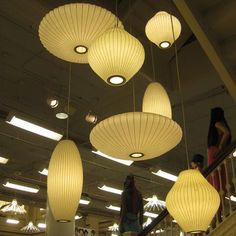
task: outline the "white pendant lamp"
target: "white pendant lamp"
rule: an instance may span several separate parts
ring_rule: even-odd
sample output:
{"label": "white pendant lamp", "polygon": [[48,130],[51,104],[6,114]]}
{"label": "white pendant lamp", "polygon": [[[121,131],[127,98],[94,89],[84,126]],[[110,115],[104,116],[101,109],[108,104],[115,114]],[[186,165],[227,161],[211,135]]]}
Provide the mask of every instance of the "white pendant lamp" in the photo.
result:
{"label": "white pendant lamp", "polygon": [[[116,26],[117,22],[117,17],[109,11],[105,9],[95,5],[83,3],[72,3],[56,8],[48,13],[42,20],[39,27],[39,36],[42,43],[45,48],[51,53],[55,56],[59,58],[70,62],[81,63],[88,63],[87,57],[87,53],[89,48],[91,44],[97,37],[101,35],[108,30]],[[122,23],[118,21],[118,26],[123,28]]]}
{"label": "white pendant lamp", "polygon": [[201,232],[206,231],[210,223],[218,209],[220,204],[220,198],[218,193],[215,189],[202,175],[198,170],[186,170],[181,172],[176,183],[174,185],[169,192],[166,199],[166,206],[169,212],[172,216],[177,222],[184,231],[188,233],[197,233]]}
{"label": "white pendant lamp", "polygon": [[49,204],[51,208],[52,213],[56,221],[61,222],[66,222],[71,221],[74,219],[76,211],[78,207],[81,195],[83,182],[83,171],[81,159],[80,154],[74,142],[70,140],[61,140],[57,145],[53,152],[49,165],[47,182],[48,186],[48,194]]}
{"label": "white pendant lamp", "polygon": [[96,40],[94,42],[91,46],[88,53],[88,58],[89,64],[95,73],[109,85],[118,86],[125,84],[129,80],[137,73],[143,64],[145,56],[144,48],[140,42],[134,37],[126,31],[117,27],[106,32]]}
{"label": "white pendant lamp", "polygon": [[175,122],[167,117],[166,117],[151,113],[135,112],[130,112],[112,116],[98,123],[92,130],[90,134],[90,141],[95,148],[108,155],[121,159],[137,161],[145,160],[157,157],[165,153],[173,148],[181,141],[182,135],[182,131],[179,125]]}
{"label": "white pendant lamp", "polygon": [[[174,16],[164,11],[161,11],[157,13],[147,22],[145,29],[146,34],[149,40],[156,44],[159,48],[164,49],[171,47],[171,46],[175,40],[177,40],[180,35],[181,31],[181,25],[178,19]],[[173,38],[172,23],[173,22],[174,37]]]}
{"label": "white pendant lamp", "polygon": [[171,119],[172,117],[172,113],[170,101],[167,93],[163,86],[159,83],[157,82],[153,82],[149,84],[146,90],[143,98],[142,111],[145,112],[153,113],[168,117],[169,118]]}

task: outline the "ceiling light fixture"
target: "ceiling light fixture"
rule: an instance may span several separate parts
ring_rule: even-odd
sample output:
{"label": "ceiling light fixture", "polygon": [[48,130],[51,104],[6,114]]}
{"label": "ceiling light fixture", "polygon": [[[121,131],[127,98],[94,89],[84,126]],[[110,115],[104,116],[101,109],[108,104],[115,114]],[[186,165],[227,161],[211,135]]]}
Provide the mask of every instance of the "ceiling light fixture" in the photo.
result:
{"label": "ceiling light fixture", "polygon": [[[39,35],[41,42],[46,49],[55,56],[62,59],[70,62],[79,63],[88,63],[87,54],[89,48],[90,51],[90,46],[95,39],[104,33],[109,29],[114,27],[117,21],[116,16],[109,11],[105,9],[95,5],[84,3],[71,3],[54,9],[47,14],[42,20],[39,27]],[[119,20],[118,26],[123,28],[122,24]]]}
{"label": "ceiling light fixture", "polygon": [[36,233],[41,231],[39,230],[38,227],[35,226],[32,222],[31,220],[25,227],[21,228],[21,231],[28,233]]}
{"label": "ceiling light fixture", "polygon": [[143,64],[145,56],[144,48],[140,42],[134,37],[126,31],[122,29],[116,27],[107,31],[101,36],[94,41],[90,48],[88,52],[88,58],[89,64],[95,73],[103,80],[110,85],[115,86],[120,86],[124,84],[132,78],[139,70]]}
{"label": "ceiling light fixture", "polygon": [[39,223],[37,224],[38,228],[46,229],[44,228],[46,228],[46,224],[44,223]]}
{"label": "ceiling light fixture", "polygon": [[[146,34],[149,40],[156,44],[159,48],[164,49],[170,48],[174,41],[180,36],[181,30],[181,25],[178,19],[174,16],[164,11],[161,11],[157,13],[147,22],[145,29]],[[172,23],[173,21],[173,26],[175,37],[175,39],[174,39],[172,31]]]}
{"label": "ceiling light fixture", "polygon": [[10,219],[9,217],[6,221],[6,223],[11,224],[19,224],[19,220],[15,219]]}
{"label": "ceiling light fixture", "polygon": [[56,141],[59,141],[63,136],[60,134],[50,130],[34,124],[30,122],[24,120],[16,117],[17,116],[11,116],[13,117],[9,120],[11,121],[5,121],[8,123],[19,128],[23,129],[28,131],[39,135]]}
{"label": "ceiling light fixture", "polygon": [[118,232],[119,230],[119,225],[116,223],[112,224],[114,225],[108,227],[108,230],[114,232]]}
{"label": "ceiling light fixture", "polygon": [[130,160],[123,160],[112,157],[109,156],[99,151],[93,151],[92,149],[92,153],[96,154],[96,155],[104,157],[108,159],[119,163],[124,165],[129,166],[134,162]]}
{"label": "ceiling light fixture", "polygon": [[68,118],[68,114],[65,112],[60,112],[56,113],[56,118],[61,119],[67,119]]}
{"label": "ceiling light fixture", "polygon": [[206,180],[198,170],[189,169],[181,172],[176,183],[173,186],[167,195],[166,200],[166,205],[167,209],[171,215],[178,223],[183,230],[188,233],[196,233],[205,232],[207,229],[218,209],[220,204],[220,198],[218,193],[214,187]]}
{"label": "ceiling light fixture", "polygon": [[228,197],[224,197],[229,200],[229,199],[234,202],[236,202],[236,197],[232,195],[231,194],[230,198]]}
{"label": "ceiling light fixture", "polygon": [[149,217],[148,217],[146,222],[143,223],[143,228],[147,227],[152,221],[153,220]]}
{"label": "ceiling light fixture", "polygon": [[98,123],[92,130],[90,134],[90,142],[96,149],[110,156],[113,156],[120,159],[138,161],[145,160],[157,157],[165,153],[175,147],[180,141],[182,137],[182,131],[179,125],[171,119],[157,114],[140,112],[129,112],[112,116]]}
{"label": "ceiling light fixture", "polygon": [[79,203],[83,205],[88,205],[90,202],[90,200],[86,199],[80,199]]}
{"label": "ceiling light fixture", "polygon": [[97,116],[90,111],[87,115],[86,114],[85,120],[89,123],[95,124],[97,121]]}
{"label": "ceiling light fixture", "polygon": [[49,98],[47,99],[47,103],[51,108],[55,109],[54,108],[58,107],[59,103],[59,101],[57,99],[53,98]]}
{"label": "ceiling light fixture", "polygon": [[115,206],[111,205],[107,206],[106,207],[106,208],[112,210],[116,211],[120,211],[120,207]]}
{"label": "ceiling light fixture", "polygon": [[5,164],[10,160],[8,158],[2,157],[0,155],[0,164]]}
{"label": "ceiling light fixture", "polygon": [[123,191],[122,190],[111,187],[104,185],[101,187],[97,187],[101,190],[106,191],[112,193],[121,195]]}
{"label": "ceiling light fixture", "polygon": [[49,169],[45,168],[41,171],[38,171],[38,173],[40,173],[42,175],[48,176],[48,170]]}
{"label": "ceiling light fixture", "polygon": [[144,213],[144,217],[145,216],[153,218],[155,218],[159,215],[151,212],[145,211]]}
{"label": "ceiling light fixture", "polygon": [[32,193],[37,193],[39,191],[39,187],[31,184],[29,183],[22,182],[14,180],[8,180],[10,179],[6,180],[4,184],[2,185],[5,187],[18,190],[23,191],[29,192]]}
{"label": "ceiling light fixture", "polygon": [[24,205],[20,206],[20,204],[19,206],[16,199],[15,198],[12,202],[5,205],[1,206],[0,211],[6,213],[22,214],[25,214],[26,212],[25,207],[24,209]]}
{"label": "ceiling light fixture", "polygon": [[82,217],[83,216],[75,215],[74,219],[77,220],[81,219]]}
{"label": "ceiling light fixture", "polygon": [[174,175],[164,171],[160,170],[156,171],[158,172],[152,172],[153,174],[166,179],[176,182],[178,178],[178,177]]}
{"label": "ceiling light fixture", "polygon": [[151,198],[143,199],[148,202],[144,205],[144,209],[149,210],[154,210],[152,211],[159,210],[163,210],[165,206],[165,202],[158,199],[156,195],[153,195]]}
{"label": "ceiling light fixture", "polygon": [[233,157],[236,157],[236,149],[233,153]]}

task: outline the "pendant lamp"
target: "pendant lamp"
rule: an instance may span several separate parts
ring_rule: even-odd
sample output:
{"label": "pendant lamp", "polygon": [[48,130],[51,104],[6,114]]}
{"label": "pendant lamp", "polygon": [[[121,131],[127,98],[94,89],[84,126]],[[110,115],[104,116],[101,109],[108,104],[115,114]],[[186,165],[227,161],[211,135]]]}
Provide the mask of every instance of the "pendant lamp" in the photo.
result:
{"label": "pendant lamp", "polygon": [[171,119],[172,117],[172,113],[170,101],[167,93],[163,86],[159,83],[157,82],[153,82],[149,84],[146,90],[143,98],[142,111],[145,112],[153,113],[168,117],[169,118]]}
{"label": "pendant lamp", "polygon": [[145,160],[157,157],[165,153],[173,148],[181,141],[182,135],[182,131],[179,125],[171,119],[154,113],[134,112],[130,112],[112,116],[98,123],[92,130],[90,134],[90,141],[96,149],[110,156],[120,159],[138,161]]}
{"label": "pendant lamp", "polygon": [[[149,40],[156,44],[159,48],[164,49],[171,47],[171,46],[176,39],[180,36],[181,30],[181,25],[178,19],[174,16],[164,11],[161,11],[157,13],[147,22],[145,29],[146,34]],[[172,22],[173,24],[173,28],[174,32],[175,40],[174,40],[172,28]]]}
{"label": "pendant lamp", "polygon": [[83,171],[81,159],[80,154],[74,142],[70,140],[61,140],[57,145],[52,154],[49,165],[47,182],[48,186],[48,198],[52,213],[56,221],[61,222],[68,222],[73,220],[75,216],[76,211],[78,207],[81,195],[83,182]]}
{"label": "pendant lamp", "polygon": [[54,9],[44,16],[39,26],[39,36],[42,44],[50,53],[59,58],[70,62],[79,63],[88,63],[87,57],[87,53],[90,46],[93,41],[98,37],[108,30],[116,26],[123,28],[122,24],[119,20],[117,24],[117,17],[109,11],[105,9],[95,5],[84,3],[71,3]]}
{"label": "pendant lamp", "polygon": [[94,42],[91,46],[88,53],[88,58],[89,64],[95,73],[103,80],[110,85],[115,86],[119,86],[124,84],[134,76],[140,69],[144,62],[145,54],[144,49],[141,43],[134,37],[126,31],[117,27],[106,32],[101,36],[97,39]]}
{"label": "pendant lamp", "polygon": [[172,216],[177,222],[184,231],[188,233],[197,233],[206,231],[210,223],[217,211],[219,207],[220,203],[220,198],[218,193],[215,189],[202,175],[198,170],[194,170],[186,170],[181,172],[176,183],[173,186],[169,192],[166,198],[166,206],[169,212]]}

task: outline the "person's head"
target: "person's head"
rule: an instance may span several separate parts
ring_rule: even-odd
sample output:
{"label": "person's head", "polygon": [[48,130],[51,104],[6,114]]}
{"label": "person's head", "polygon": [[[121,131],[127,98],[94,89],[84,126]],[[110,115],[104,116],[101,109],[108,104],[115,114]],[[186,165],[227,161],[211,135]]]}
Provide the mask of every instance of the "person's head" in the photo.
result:
{"label": "person's head", "polygon": [[125,189],[132,188],[135,186],[134,177],[133,175],[128,175],[125,180],[124,185],[124,187]]}
{"label": "person's head", "polygon": [[213,123],[220,122],[222,121],[223,123],[225,120],[224,114],[224,110],[223,109],[219,107],[214,107],[216,108],[211,109],[211,121],[215,122]]}
{"label": "person's head", "polygon": [[197,169],[201,170],[203,168],[204,158],[201,154],[195,154],[192,159],[191,164],[191,168],[193,169]]}

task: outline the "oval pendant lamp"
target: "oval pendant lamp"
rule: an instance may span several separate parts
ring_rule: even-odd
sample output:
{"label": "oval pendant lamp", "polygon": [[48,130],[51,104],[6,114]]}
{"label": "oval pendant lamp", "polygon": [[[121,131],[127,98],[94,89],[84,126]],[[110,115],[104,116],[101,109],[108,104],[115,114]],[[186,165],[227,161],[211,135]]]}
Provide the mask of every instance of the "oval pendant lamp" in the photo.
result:
{"label": "oval pendant lamp", "polygon": [[76,146],[74,142],[70,140],[61,140],[56,146],[52,154],[49,165],[47,182],[48,188],[47,190],[49,203],[53,215],[56,221],[61,222],[68,222],[74,220],[75,213],[78,207],[81,195],[83,182],[83,171],[81,159],[79,151]]}
{"label": "oval pendant lamp", "polygon": [[119,86],[124,84],[134,76],[140,69],[144,62],[145,54],[144,49],[142,45],[139,40],[134,37],[126,31],[117,27],[106,32],[101,36],[97,39],[94,42],[91,46],[88,53],[88,60],[89,64],[95,73],[103,80],[110,85],[115,86]]}
{"label": "oval pendant lamp", "polygon": [[142,107],[142,111],[144,112],[153,113],[168,117],[168,118],[172,119],[172,113],[171,106],[168,94],[167,93],[163,86],[159,83],[157,82],[154,82],[150,83],[145,91],[143,99]]}
{"label": "oval pendant lamp", "polygon": [[167,195],[166,200],[166,206],[169,212],[183,230],[188,233],[197,233],[206,231],[218,209],[220,204],[220,198],[218,193],[215,189],[202,175],[198,170],[194,170],[186,170],[181,172],[176,183],[173,186]]}
{"label": "oval pendant lamp", "polygon": [[118,24],[119,27],[124,28],[120,21],[117,22],[117,17],[109,11],[101,7],[92,4],[82,3],[72,3],[57,7],[44,16],[39,26],[39,34],[40,40],[43,45],[50,53],[59,58],[70,62],[79,63],[88,63],[87,53],[90,46],[94,40],[108,30],[114,27]]}
{"label": "oval pendant lamp", "polygon": [[[164,11],[157,12],[147,23],[145,28],[145,32],[149,40],[158,46],[159,48],[164,49],[170,48],[174,41],[180,36],[181,30],[181,25],[178,19],[174,16]],[[175,40],[174,39],[172,29],[172,23],[173,23],[173,25]]]}

